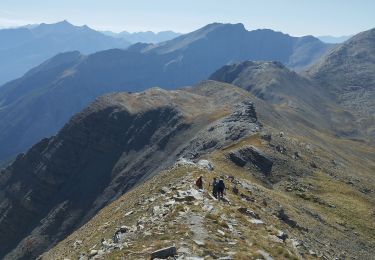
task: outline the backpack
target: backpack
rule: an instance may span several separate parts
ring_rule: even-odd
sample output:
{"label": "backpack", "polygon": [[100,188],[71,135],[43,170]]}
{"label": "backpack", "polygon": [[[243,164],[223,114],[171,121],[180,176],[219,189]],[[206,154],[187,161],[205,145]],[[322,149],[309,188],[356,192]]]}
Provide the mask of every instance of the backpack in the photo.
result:
{"label": "backpack", "polygon": [[225,185],[223,180],[219,180],[218,184],[217,185],[218,188],[223,189],[225,188]]}

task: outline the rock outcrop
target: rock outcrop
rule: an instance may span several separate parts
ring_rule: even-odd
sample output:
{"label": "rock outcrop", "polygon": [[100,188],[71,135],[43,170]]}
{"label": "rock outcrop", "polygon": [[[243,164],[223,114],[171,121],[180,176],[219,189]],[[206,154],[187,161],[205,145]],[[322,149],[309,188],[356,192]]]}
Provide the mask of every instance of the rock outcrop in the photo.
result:
{"label": "rock outcrop", "polygon": [[197,158],[204,152],[211,151],[222,147],[240,139],[241,138],[258,132],[260,128],[257,118],[254,105],[250,100],[246,100],[235,106],[234,112],[228,116],[214,122],[209,125],[204,129],[197,133],[196,135],[185,148],[180,155],[187,158]]}
{"label": "rock outcrop", "polygon": [[232,151],[227,154],[227,158],[229,159],[235,164],[240,167],[250,166],[253,165],[259,169],[260,171],[266,175],[268,175],[271,173],[272,169],[273,162],[271,158],[258,149],[252,146],[246,146],[234,151]]}

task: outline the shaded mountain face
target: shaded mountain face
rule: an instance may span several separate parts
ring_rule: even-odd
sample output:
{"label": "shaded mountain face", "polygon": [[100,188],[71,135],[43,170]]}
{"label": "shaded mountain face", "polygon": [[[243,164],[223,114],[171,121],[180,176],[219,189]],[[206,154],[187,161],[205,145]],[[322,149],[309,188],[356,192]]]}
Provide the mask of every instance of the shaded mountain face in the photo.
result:
{"label": "shaded mountain face", "polygon": [[[179,50],[186,54],[190,52],[197,52],[205,58],[211,58],[213,62],[217,61],[216,69],[227,63],[248,60],[267,60],[278,61],[293,69],[299,69],[309,65],[324,54],[332,45],[322,43],[320,40],[311,36],[297,37],[292,37],[286,34],[266,29],[247,31],[242,24],[226,24],[214,23],[206,26],[192,33],[180,36],[170,41],[154,45],[144,49],[144,52],[165,53],[171,53]],[[184,59],[189,59],[186,55],[184,55]],[[183,60],[179,63],[189,62]]]}
{"label": "shaded mountain face", "polygon": [[171,31],[151,32],[153,31],[139,32],[134,32],[132,33],[125,31],[118,33],[107,31],[103,32],[103,33],[110,36],[124,39],[129,42],[132,43],[139,43],[137,42],[146,43],[158,43],[170,40],[177,37],[181,35],[181,33]]}
{"label": "shaded mountain face", "polygon": [[225,82],[236,85],[250,92],[259,98],[273,104],[280,104],[287,103],[292,101],[297,102],[308,102],[316,92],[312,86],[312,82],[287,68],[279,62],[260,62],[246,61],[246,62],[229,65],[223,67],[211,75],[209,79]]}
{"label": "shaded mountain face", "polygon": [[[42,138],[56,133],[71,116],[82,109],[96,97],[106,93],[120,91],[138,91],[155,86],[163,86],[167,88],[172,88],[194,84],[199,81],[205,79],[212,73],[223,65],[237,61],[248,60],[276,60],[295,67],[306,66],[330,47],[311,37],[304,37],[298,38],[269,30],[246,31],[242,24],[211,24],[189,34],[183,35],[170,41],[154,45],[150,44],[137,44],[126,50],[115,49],[96,53],[88,56],[80,56],[69,64],[65,63],[59,68],[53,66],[54,73],[51,73],[50,64],[55,64],[65,59],[61,55],[46,62],[28,73],[23,77],[7,84],[0,89],[0,161],[9,160],[18,153],[23,151]],[[22,90],[28,89],[26,96]],[[72,54],[66,54],[69,58]]]}
{"label": "shaded mountain face", "polygon": [[317,82],[323,89],[331,94],[334,99],[341,105],[351,111],[355,116],[356,123],[373,138],[375,137],[375,79],[374,70],[375,72],[375,29],[360,33],[331,51],[328,55],[321,59],[318,63],[308,70],[307,75]]}
{"label": "shaded mountain face", "polygon": [[122,39],[118,39],[108,36],[84,26],[81,27],[73,25],[65,21],[54,24],[41,24],[35,27],[29,28],[4,29],[0,31],[0,67],[2,68],[0,72],[0,85],[6,82],[19,77],[32,68],[59,53],[70,51],[79,51],[86,54],[102,50],[114,48],[124,48],[128,47],[130,43]]}
{"label": "shaded mountain face", "polygon": [[158,88],[149,89],[145,92],[132,94],[121,93],[108,95],[100,98],[70,120],[56,136],[40,141],[24,154],[20,154],[12,164],[0,172],[0,257],[7,259],[30,259],[36,257],[47,248],[87,221],[102,207],[142,181],[175,162],[178,157],[193,158],[223,146],[259,130],[255,109],[247,92],[230,85],[209,81],[192,88],[168,92]]}

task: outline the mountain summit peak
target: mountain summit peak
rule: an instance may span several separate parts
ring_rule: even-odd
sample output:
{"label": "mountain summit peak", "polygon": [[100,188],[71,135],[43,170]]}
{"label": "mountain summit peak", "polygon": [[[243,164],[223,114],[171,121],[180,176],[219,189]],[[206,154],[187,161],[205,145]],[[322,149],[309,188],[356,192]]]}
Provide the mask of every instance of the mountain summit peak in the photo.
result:
{"label": "mountain summit peak", "polygon": [[246,30],[245,26],[241,23],[231,24],[233,23],[212,23],[205,26],[200,29],[201,30],[203,31],[208,30],[212,31],[213,30],[222,29],[224,28],[230,30],[235,30],[246,31]]}
{"label": "mountain summit peak", "polygon": [[65,20],[55,23],[58,24],[63,24],[68,25],[72,25],[69,21],[65,19]]}

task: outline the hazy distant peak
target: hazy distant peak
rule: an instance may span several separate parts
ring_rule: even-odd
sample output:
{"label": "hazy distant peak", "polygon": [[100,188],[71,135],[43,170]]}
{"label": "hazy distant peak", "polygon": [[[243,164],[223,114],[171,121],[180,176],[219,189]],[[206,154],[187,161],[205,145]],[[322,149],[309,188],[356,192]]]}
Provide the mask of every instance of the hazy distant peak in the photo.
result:
{"label": "hazy distant peak", "polygon": [[191,43],[199,41],[207,37],[217,35],[213,37],[219,37],[219,38],[223,36],[230,37],[228,34],[240,35],[247,32],[243,24],[239,23],[235,24],[226,23],[228,24],[218,23],[211,23],[190,33],[185,34],[168,41],[157,44],[155,44],[144,49],[143,52],[155,52],[160,54],[165,53],[169,53],[177,50],[181,50],[191,45]]}
{"label": "hazy distant peak", "polygon": [[54,24],[58,25],[73,26],[75,26],[66,20],[62,20],[64,21],[61,21]]}
{"label": "hazy distant peak", "polygon": [[245,26],[241,23],[234,24],[228,23],[212,23],[205,26],[198,30],[199,31],[211,31],[221,29],[228,29],[233,30],[246,31],[246,30]]}
{"label": "hazy distant peak", "polygon": [[313,42],[317,44],[326,44],[328,46],[334,46],[334,44],[332,43],[325,43],[321,40],[320,39],[315,37],[311,35],[308,35],[300,37],[295,37],[297,38],[297,42],[300,44],[309,43],[313,43]]}
{"label": "hazy distant peak", "polygon": [[49,24],[43,23],[38,26],[31,28],[32,31],[48,33],[51,32],[51,33],[62,32],[81,31],[85,31],[96,32],[95,30],[86,25],[78,26],[72,24],[66,20],[63,20],[63,21],[55,23]]}
{"label": "hazy distant peak", "polygon": [[318,36],[317,38],[326,43],[334,43],[332,44],[342,43],[344,42],[353,36],[354,35],[342,36],[337,36],[326,35],[322,36]]}
{"label": "hazy distant peak", "polygon": [[66,27],[64,28],[76,27],[76,26],[70,23],[66,20],[65,20],[58,22],[49,24],[45,23],[42,23],[38,26],[41,27]]}

